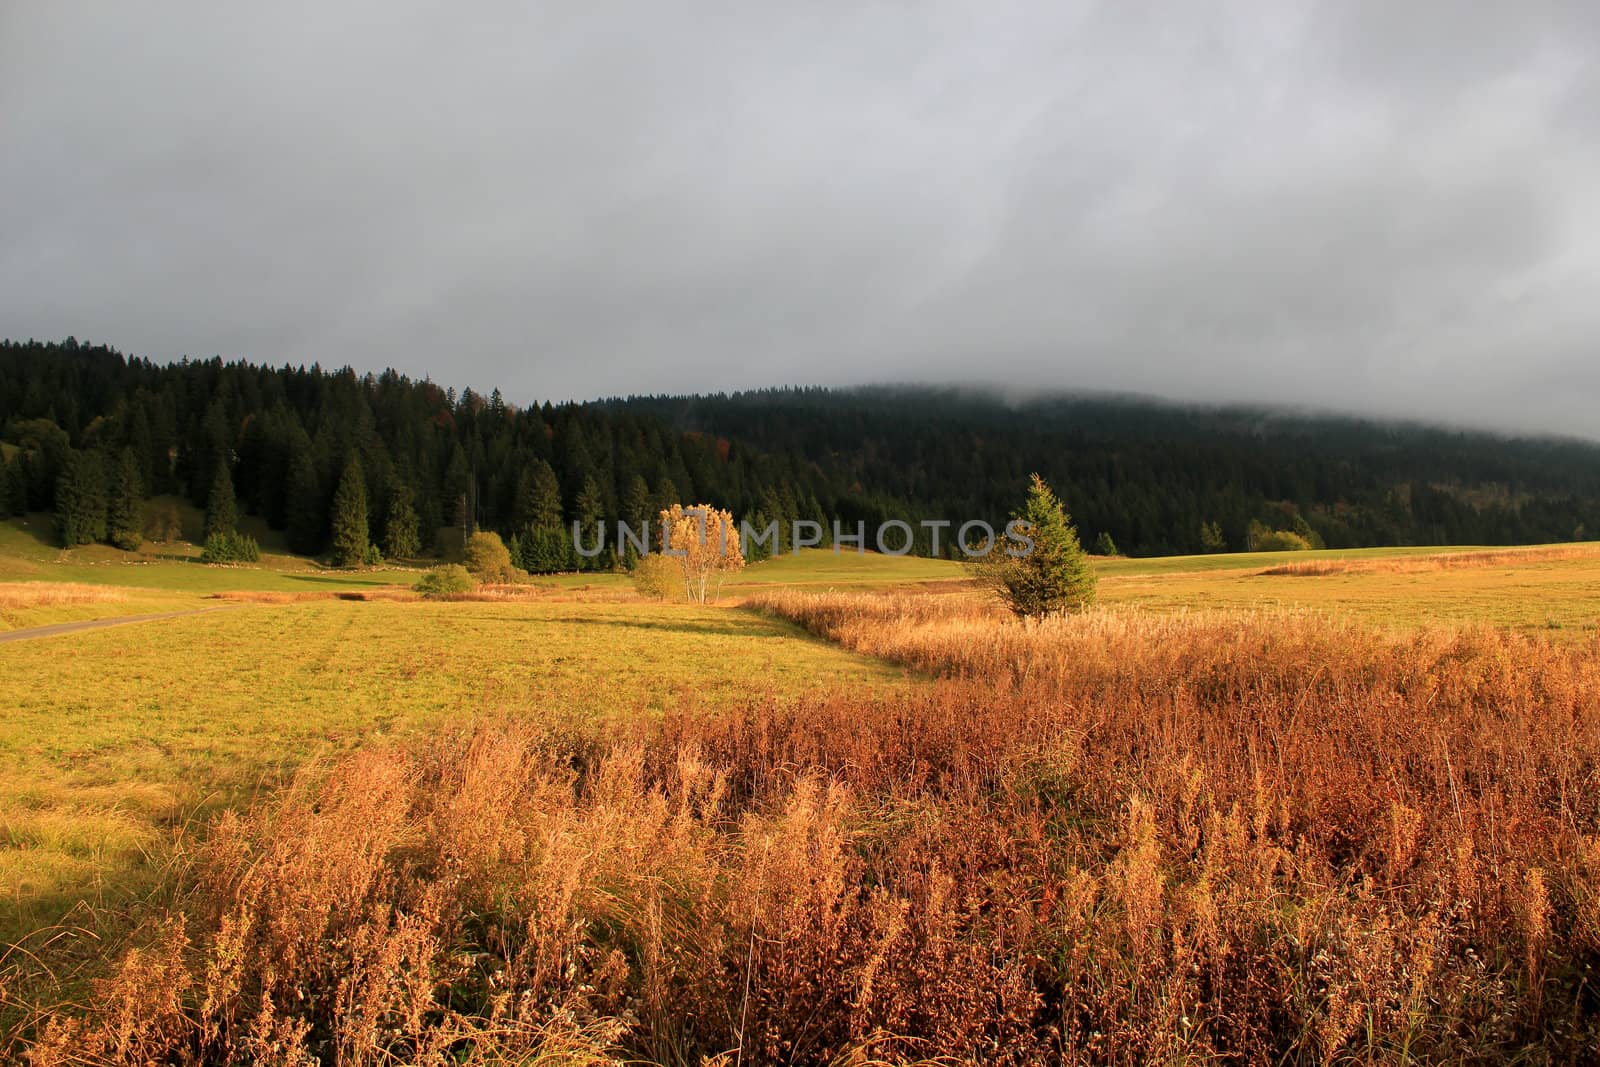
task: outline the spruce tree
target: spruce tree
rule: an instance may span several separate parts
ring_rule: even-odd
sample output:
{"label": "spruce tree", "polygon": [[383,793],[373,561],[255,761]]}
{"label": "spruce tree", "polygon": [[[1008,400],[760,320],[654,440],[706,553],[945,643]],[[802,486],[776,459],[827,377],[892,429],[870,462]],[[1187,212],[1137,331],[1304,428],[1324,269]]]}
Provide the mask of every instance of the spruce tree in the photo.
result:
{"label": "spruce tree", "polygon": [[143,491],[139,459],[133,447],[124,447],[113,473],[108,501],[107,524],[107,538],[113,545],[128,551],[136,550],[143,540],[143,518],[142,513]]}
{"label": "spruce tree", "polygon": [[156,491],[156,474],[153,438],[150,422],[143,402],[137,397],[131,408],[126,435],[127,446],[134,451],[141,492],[152,493]]}
{"label": "spruce tree", "polygon": [[302,433],[296,442],[289,462],[285,500],[286,529],[289,546],[295,552],[307,555],[318,553],[323,545],[322,489],[308,442]]}
{"label": "spruce tree", "polygon": [[385,514],[383,550],[386,556],[392,559],[410,559],[420,554],[421,548],[418,526],[418,518],[413,503],[413,493],[411,487],[402,481],[395,484],[390,493]]}
{"label": "spruce tree", "polygon": [[521,557],[517,564],[533,573],[555,573],[576,569],[578,560],[568,531],[564,528],[561,489],[555,471],[547,461],[541,459],[534,462],[528,470],[528,498],[521,504],[529,519],[519,538]]}
{"label": "spruce tree", "polygon": [[[635,474],[630,480],[623,499],[622,518],[632,532],[649,544],[649,529],[654,523],[654,517],[651,513],[652,500],[648,484],[642,476]],[[625,542],[617,547],[624,553],[623,563],[631,570],[637,562],[638,551],[631,542]]]}
{"label": "spruce tree", "polygon": [[26,453],[18,452],[5,464],[3,482],[0,482],[0,509],[10,515],[23,515],[27,509],[28,474],[26,468]]}
{"label": "spruce tree", "polygon": [[444,479],[444,510],[451,523],[460,528],[463,551],[465,546],[465,540],[475,529],[473,506],[474,485],[472,471],[464,451],[459,442],[455,442],[452,446],[450,459],[446,467]]}
{"label": "spruce tree", "polygon": [[651,514],[652,500],[648,484],[642,476],[636,474],[630,479],[623,501],[623,519],[639,532],[643,533],[643,524],[656,518]]}
{"label": "spruce tree", "polygon": [[226,456],[219,453],[215,459],[213,472],[207,497],[203,532],[206,539],[219,535],[227,535],[236,532],[237,522],[237,502]]}
{"label": "spruce tree", "polygon": [[106,494],[103,463],[99,452],[71,452],[67,458],[55,492],[55,519],[56,531],[61,544],[68,548],[101,540],[106,534]]}
{"label": "spruce tree", "polygon": [[332,564],[339,567],[350,567],[362,565],[366,559],[369,539],[365,480],[359,459],[353,452],[346,463],[333,500],[331,518],[332,540]]}
{"label": "spruce tree", "polygon": [[[603,538],[604,503],[598,486],[593,478],[586,478],[576,500],[578,535],[586,551],[591,551]],[[586,557],[580,556],[578,565],[581,569],[594,570],[610,570],[613,564],[608,546],[596,556]]]}
{"label": "spruce tree", "polygon": [[1039,617],[1085,609],[1095,601],[1096,578],[1063,505],[1038,474],[1033,474],[1024,506],[1014,516],[1017,530],[1031,540],[1031,545],[1015,546],[1020,555],[1010,556],[1005,545],[997,547],[980,566],[980,572],[1014,613],[1022,617]]}
{"label": "spruce tree", "polygon": [[514,483],[510,496],[509,515],[511,528],[515,531],[519,531],[532,525],[533,497],[533,463],[524,463],[515,470]]}
{"label": "spruce tree", "polygon": [[659,521],[659,512],[670,510],[674,504],[681,504],[678,486],[670,477],[664,476],[658,482],[655,497],[657,515],[653,517]]}
{"label": "spruce tree", "polygon": [[554,470],[549,463],[541,459],[534,464],[532,469],[531,496],[528,504],[529,524],[536,528],[560,528],[562,524],[562,498],[560,485]]}

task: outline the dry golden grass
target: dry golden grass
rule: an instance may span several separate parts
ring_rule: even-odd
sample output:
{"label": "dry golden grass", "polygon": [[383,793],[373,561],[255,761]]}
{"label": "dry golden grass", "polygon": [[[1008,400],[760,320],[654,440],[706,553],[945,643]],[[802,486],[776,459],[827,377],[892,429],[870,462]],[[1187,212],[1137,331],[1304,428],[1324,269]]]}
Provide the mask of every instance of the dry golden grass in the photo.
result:
{"label": "dry golden grass", "polygon": [[18,582],[14,583],[0,583],[0,612],[51,606],[116,602],[127,600],[127,593],[123,590],[77,583],[41,582]]}
{"label": "dry golden grass", "polygon": [[1502,567],[1528,564],[1600,559],[1600,547],[1592,545],[1576,546],[1546,546],[1465,552],[1454,552],[1369,559],[1322,559],[1278,565],[1255,572],[1264,576],[1317,576],[1355,574],[1396,574],[1474,568]]}
{"label": "dry golden grass", "polygon": [[448,602],[513,603],[526,602],[557,603],[591,602],[596,603],[618,603],[635,602],[640,599],[629,587],[613,583],[575,584],[547,580],[542,581],[515,583],[486,583],[467,593],[449,594],[436,598]]}
{"label": "dry golden grass", "polygon": [[1592,1062],[1600,1050],[1594,971],[1600,964],[1600,652],[1488,629],[1382,632],[1295,615],[1102,613],[1024,626],[963,598],[775,595],[763,609],[944,680],[905,692],[839,694],[558,727],[504,721],[355,753],[241,817],[227,816],[188,858],[172,907],[83,1010],[46,1019],[35,1064],[182,1062],[496,1063],[559,1055],[658,1062],[1325,1063]]}

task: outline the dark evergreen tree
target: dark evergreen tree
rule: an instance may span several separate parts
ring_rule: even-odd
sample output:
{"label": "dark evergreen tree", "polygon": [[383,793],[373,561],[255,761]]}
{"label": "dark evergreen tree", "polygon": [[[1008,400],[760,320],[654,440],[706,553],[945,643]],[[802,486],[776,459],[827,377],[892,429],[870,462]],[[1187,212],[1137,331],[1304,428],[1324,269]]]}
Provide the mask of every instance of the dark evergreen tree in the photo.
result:
{"label": "dark evergreen tree", "polygon": [[107,539],[117,547],[129,551],[137,549],[143,541],[143,489],[140,470],[141,464],[132,446],[122,449],[112,475],[108,498],[107,523]]}
{"label": "dark evergreen tree", "polygon": [[548,462],[541,459],[533,463],[529,507],[529,525],[540,528],[556,528],[561,526],[563,511],[560,485],[553,469]]}
{"label": "dark evergreen tree", "polygon": [[369,537],[365,478],[359,458],[353,452],[346,463],[334,496],[330,523],[332,532],[331,559],[334,566],[349,567],[362,565],[367,558],[370,541]]}
{"label": "dark evergreen tree", "polygon": [[383,550],[386,556],[392,559],[409,559],[417,557],[422,550],[418,530],[418,518],[412,502],[413,494],[409,485],[402,482],[395,484],[390,493],[385,513]]}
{"label": "dark evergreen tree", "polygon": [[597,555],[587,556],[579,553],[579,567],[586,570],[608,570],[614,566],[612,547],[606,539],[604,528],[604,502],[594,478],[585,479],[576,501],[576,530],[574,534],[574,545],[581,544],[585,552],[593,552],[598,545],[601,549]]}
{"label": "dark evergreen tree", "polygon": [[1026,502],[1014,515],[1017,529],[1028,541],[1017,546],[1018,555],[1009,555],[1010,549],[993,550],[980,566],[980,572],[1017,616],[1038,617],[1080,610],[1094,603],[1097,580],[1062,503],[1036,473],[1031,478]]}
{"label": "dark evergreen tree", "polygon": [[[650,539],[650,530],[657,525],[656,517],[652,512],[652,499],[648,484],[642,476],[635,474],[630,479],[623,498],[621,519],[633,533],[648,545],[652,543]],[[630,540],[615,546],[622,555],[621,562],[631,570],[638,558],[638,550]]]}
{"label": "dark evergreen tree", "polygon": [[285,497],[286,503],[286,530],[289,546],[295,552],[310,555],[320,552],[324,543],[324,531],[321,484],[308,443],[302,439],[291,453]]}
{"label": "dark evergreen tree", "polygon": [[23,469],[27,476],[27,511],[45,511],[54,508],[56,488],[66,470],[71,451],[69,438],[66,432],[47,417],[24,420],[16,428],[15,439],[22,451]]}
{"label": "dark evergreen tree", "polygon": [[102,458],[98,452],[72,452],[67,460],[55,493],[55,523],[58,539],[63,546],[71,547],[105,539],[107,505],[105,476]]}
{"label": "dark evergreen tree", "polygon": [[679,490],[677,484],[668,476],[663,476],[658,482],[655,495],[655,503],[653,521],[659,522],[660,512],[670,510],[673,504],[683,504],[679,497]]}
{"label": "dark evergreen tree", "polygon": [[25,454],[19,452],[4,463],[3,479],[0,483],[0,511],[7,515],[21,515],[26,512],[28,501],[28,490],[27,460]]}
{"label": "dark evergreen tree", "polygon": [[215,453],[214,467],[209,490],[205,498],[206,504],[203,535],[207,540],[217,535],[227,535],[237,532],[237,501],[226,455]]}

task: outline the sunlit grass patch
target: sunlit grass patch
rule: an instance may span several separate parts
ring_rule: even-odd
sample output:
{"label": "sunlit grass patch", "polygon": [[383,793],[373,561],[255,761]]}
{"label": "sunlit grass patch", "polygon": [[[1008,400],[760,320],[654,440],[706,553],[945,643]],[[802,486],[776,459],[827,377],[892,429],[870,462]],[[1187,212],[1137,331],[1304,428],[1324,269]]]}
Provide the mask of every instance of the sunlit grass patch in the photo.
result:
{"label": "sunlit grass patch", "polygon": [[[902,673],[805,636],[789,623],[719,609],[585,601],[571,596],[500,603],[352,602],[323,595],[318,600],[241,604],[226,611],[13,644],[0,653],[0,759],[10,772],[0,784],[0,808],[13,815],[21,849],[47,867],[58,852],[80,857],[95,839],[98,875],[114,880],[128,853],[109,832],[125,820],[164,825],[272,790],[306,760],[351,749],[373,738],[412,732],[489,713],[587,719],[649,715],[685,701],[713,708],[767,694],[794,695],[816,687],[899,685]],[[0,899],[18,900],[29,863],[14,856],[0,879]],[[78,817],[89,826],[78,839],[68,831]],[[108,823],[104,811],[114,805],[120,814]]]}

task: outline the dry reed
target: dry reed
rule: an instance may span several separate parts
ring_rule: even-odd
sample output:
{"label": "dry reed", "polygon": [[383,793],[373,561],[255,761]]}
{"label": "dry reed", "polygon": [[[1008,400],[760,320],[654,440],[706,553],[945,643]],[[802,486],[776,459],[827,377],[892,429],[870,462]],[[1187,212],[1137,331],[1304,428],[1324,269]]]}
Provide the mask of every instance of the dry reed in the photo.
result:
{"label": "dry reed", "polygon": [[191,862],[177,906],[101,986],[92,1009],[51,1021],[34,1049],[35,1064],[191,1062],[485,1063],[568,1057],[574,1061],[1119,1063],[1576,1062],[1600,1055],[1594,969],[1600,962],[1600,647],[1560,648],[1496,630],[1388,635],[1291,616],[1097,614],[1025,626],[958,598],[785,594],[763,609],[944,680],[907,694],[827,696],[582,728],[499,722],[354,756],[241,817],[225,816]]}

